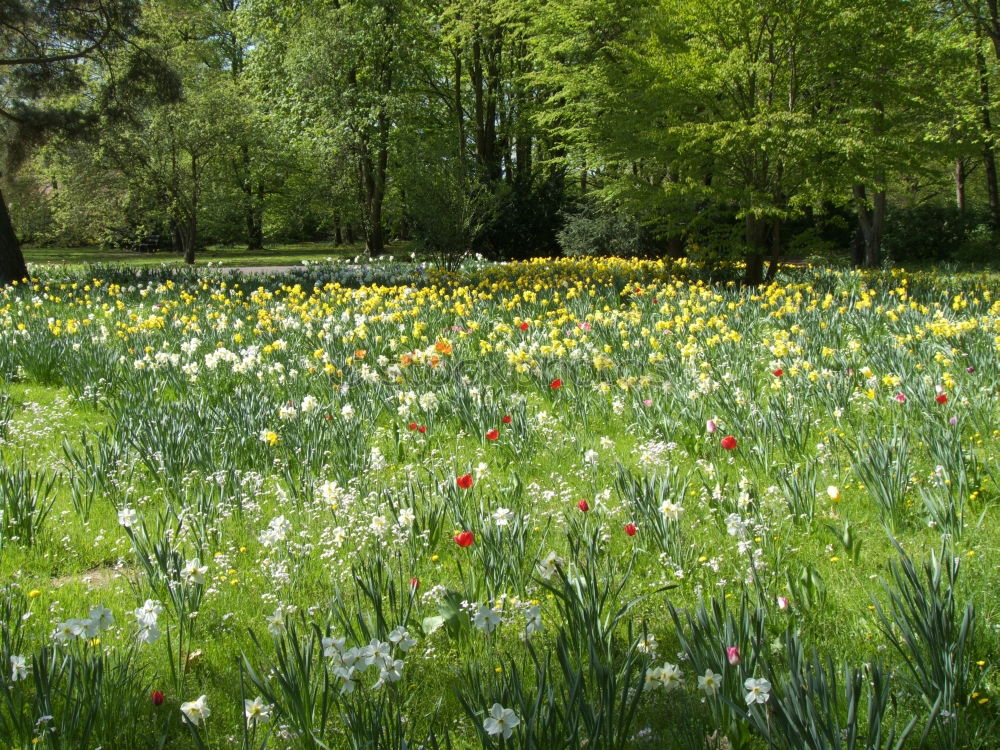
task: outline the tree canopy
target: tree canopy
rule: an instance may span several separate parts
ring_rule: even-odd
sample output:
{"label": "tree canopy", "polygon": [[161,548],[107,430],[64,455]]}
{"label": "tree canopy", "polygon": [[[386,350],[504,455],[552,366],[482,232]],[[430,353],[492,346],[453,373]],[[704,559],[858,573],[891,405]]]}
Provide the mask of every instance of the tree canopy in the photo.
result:
{"label": "tree canopy", "polygon": [[[758,284],[774,273],[780,258],[843,249],[859,265],[875,266],[906,251],[906,225],[941,217],[962,227],[952,245],[974,235],[991,248],[1000,225],[1000,190],[997,185],[993,94],[1000,62],[1000,25],[994,3],[969,0],[490,0],[142,0],[3,3],[0,9],[0,106],[6,159],[0,215],[0,278],[11,281],[26,274],[18,243],[134,245],[154,236],[192,262],[207,241],[261,247],[268,241],[328,238],[381,254],[391,239],[411,240],[449,264],[475,251],[494,258],[621,251],[745,260],[746,282]],[[956,248],[929,251],[930,261]]]}

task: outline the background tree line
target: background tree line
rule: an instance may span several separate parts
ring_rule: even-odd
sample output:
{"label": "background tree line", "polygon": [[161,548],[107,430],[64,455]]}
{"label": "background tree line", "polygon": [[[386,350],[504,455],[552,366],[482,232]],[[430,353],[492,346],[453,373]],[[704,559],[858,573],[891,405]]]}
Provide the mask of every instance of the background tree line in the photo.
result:
{"label": "background tree line", "polygon": [[996,0],[134,0],[4,1],[0,5],[0,118],[7,157],[2,186],[8,212],[0,212],[0,275],[13,280],[22,268],[18,242],[135,246],[156,237],[191,261],[207,243],[245,244],[320,239],[363,246],[377,256],[391,239],[408,239],[446,263],[473,252],[500,259],[569,252],[668,255],[747,260],[747,282],[762,282],[782,258],[850,250],[853,262],[874,267],[885,258],[992,260],[1000,222],[994,94],[1000,66],[1000,17]]}

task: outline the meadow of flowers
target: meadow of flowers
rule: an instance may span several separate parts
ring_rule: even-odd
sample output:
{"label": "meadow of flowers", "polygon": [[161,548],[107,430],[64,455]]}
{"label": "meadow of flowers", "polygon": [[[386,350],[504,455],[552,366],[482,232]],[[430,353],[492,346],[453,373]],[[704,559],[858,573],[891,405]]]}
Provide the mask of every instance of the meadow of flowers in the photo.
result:
{"label": "meadow of flowers", "polygon": [[394,286],[309,285],[151,271],[35,280],[0,292],[0,747],[102,748],[802,748],[995,747],[1000,562],[997,453],[1000,374],[1000,276],[845,272],[805,268],[761,290],[700,282],[691,266],[646,261],[578,260],[488,266],[454,274],[419,273]]}

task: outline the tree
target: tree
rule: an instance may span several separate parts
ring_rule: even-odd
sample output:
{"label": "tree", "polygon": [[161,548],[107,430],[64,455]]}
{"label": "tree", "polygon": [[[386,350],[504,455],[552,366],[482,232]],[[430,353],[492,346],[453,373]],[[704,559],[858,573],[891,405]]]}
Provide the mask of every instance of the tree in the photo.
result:
{"label": "tree", "polygon": [[384,207],[389,186],[391,158],[396,131],[415,101],[416,76],[427,42],[427,14],[416,0],[299,0],[290,3],[273,0],[256,0],[248,4],[248,24],[256,44],[250,62],[266,105],[282,112],[295,130],[331,163],[347,159],[352,166],[368,254],[375,256],[385,251]]}
{"label": "tree", "polygon": [[767,277],[772,276],[787,238],[783,227],[834,206],[851,206],[857,213],[864,240],[861,261],[869,266],[879,263],[889,178],[928,159],[927,129],[935,93],[921,73],[938,62],[925,5],[899,0],[863,3],[840,0],[653,0],[636,4],[607,0],[552,0],[540,18],[534,44],[554,93],[545,116],[549,125],[597,171],[596,186],[606,199],[631,201],[633,211],[665,230],[698,239],[703,232],[716,237],[727,216],[741,223],[740,239],[730,245],[746,266],[745,281],[753,286],[765,280],[764,263],[771,256]]}
{"label": "tree", "polygon": [[[3,5],[3,22],[0,26],[0,117],[3,121],[2,145],[8,172],[17,167],[33,146],[56,133],[78,133],[96,121],[96,112],[79,101],[70,103],[67,98],[86,84],[85,65],[121,48],[135,31],[140,3],[136,0],[6,0]],[[27,270],[4,197],[0,193],[0,283],[9,283],[27,276]],[[142,64],[150,62],[133,56],[125,73],[125,82],[138,80]],[[110,108],[113,89],[109,87],[97,102]]]}

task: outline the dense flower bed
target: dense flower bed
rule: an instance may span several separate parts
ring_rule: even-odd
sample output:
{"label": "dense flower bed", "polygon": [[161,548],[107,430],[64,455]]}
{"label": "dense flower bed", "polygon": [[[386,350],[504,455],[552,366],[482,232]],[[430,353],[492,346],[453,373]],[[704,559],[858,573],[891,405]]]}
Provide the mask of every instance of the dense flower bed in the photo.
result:
{"label": "dense flower bed", "polygon": [[307,270],[276,281],[120,269],[101,278],[45,278],[0,291],[0,548],[2,552],[0,735],[19,747],[37,740],[55,747],[186,747],[403,747],[686,747],[885,747],[890,733],[944,748],[989,743],[997,575],[997,389],[1000,382],[1000,279],[995,275],[870,274],[799,268],[784,282],[757,289],[699,281],[701,270],[683,263],[615,260],[541,260],[523,264],[483,265],[453,274],[400,266],[391,286],[311,278]]}

